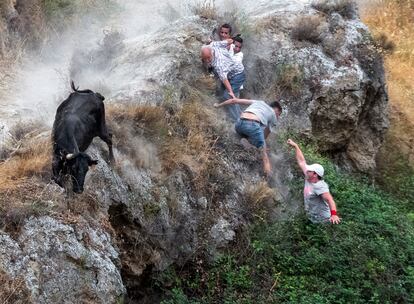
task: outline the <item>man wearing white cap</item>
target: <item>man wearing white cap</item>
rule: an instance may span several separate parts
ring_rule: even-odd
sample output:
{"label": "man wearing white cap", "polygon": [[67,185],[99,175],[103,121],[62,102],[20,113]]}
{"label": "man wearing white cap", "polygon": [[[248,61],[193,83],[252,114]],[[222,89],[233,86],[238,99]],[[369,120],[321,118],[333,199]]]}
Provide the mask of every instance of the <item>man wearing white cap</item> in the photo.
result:
{"label": "man wearing white cap", "polygon": [[340,224],[340,219],[337,214],[336,204],[332,196],[329,191],[329,187],[325,181],[323,181],[324,169],[320,164],[307,165],[306,161],[302,152],[297,144],[292,139],[288,139],[287,143],[295,148],[297,162],[305,175],[304,199],[305,209],[310,219],[313,223],[330,222],[334,224]]}

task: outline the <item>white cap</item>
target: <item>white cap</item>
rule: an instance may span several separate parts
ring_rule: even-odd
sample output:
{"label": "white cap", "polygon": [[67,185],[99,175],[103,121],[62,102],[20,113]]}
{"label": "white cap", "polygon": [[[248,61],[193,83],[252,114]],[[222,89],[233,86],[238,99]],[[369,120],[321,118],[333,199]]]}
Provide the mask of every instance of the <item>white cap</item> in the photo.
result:
{"label": "white cap", "polygon": [[319,164],[313,164],[311,165],[307,165],[306,168],[307,171],[311,171],[315,172],[318,176],[323,177],[324,173],[324,168]]}

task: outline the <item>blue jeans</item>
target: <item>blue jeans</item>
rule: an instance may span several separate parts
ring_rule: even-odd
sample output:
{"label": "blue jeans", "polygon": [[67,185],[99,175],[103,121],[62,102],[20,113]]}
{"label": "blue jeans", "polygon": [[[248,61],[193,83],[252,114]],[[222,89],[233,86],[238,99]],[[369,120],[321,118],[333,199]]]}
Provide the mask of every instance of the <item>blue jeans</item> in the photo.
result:
{"label": "blue jeans", "polygon": [[236,123],[235,125],[235,129],[238,134],[243,137],[247,138],[248,141],[253,145],[258,148],[261,148],[265,146],[264,129],[264,128],[261,123],[255,121],[242,119],[239,118]]}
{"label": "blue jeans", "polygon": [[[244,83],[245,79],[245,75],[244,71],[228,79],[232,88],[233,92],[236,97],[239,97],[240,89],[240,88]],[[233,122],[236,122],[237,120],[240,116],[242,112],[240,106],[237,104],[232,104],[234,105],[230,105],[226,106],[226,108],[228,115]],[[228,92],[225,88],[223,95],[223,101],[230,99],[231,97]]]}

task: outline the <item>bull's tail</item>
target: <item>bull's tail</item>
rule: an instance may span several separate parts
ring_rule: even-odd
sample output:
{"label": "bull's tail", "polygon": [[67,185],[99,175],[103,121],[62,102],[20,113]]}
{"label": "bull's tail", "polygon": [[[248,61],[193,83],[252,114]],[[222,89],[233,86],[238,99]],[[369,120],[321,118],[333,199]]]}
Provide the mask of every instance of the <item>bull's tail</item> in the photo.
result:
{"label": "bull's tail", "polygon": [[71,87],[74,92],[78,92],[79,87],[77,88],[76,88],[73,80],[71,80]]}
{"label": "bull's tail", "polygon": [[81,93],[86,93],[91,94],[89,93],[94,93],[94,92],[88,89],[84,90],[79,90],[79,86],[77,87],[76,88],[73,80],[71,80],[71,87],[74,92]]}

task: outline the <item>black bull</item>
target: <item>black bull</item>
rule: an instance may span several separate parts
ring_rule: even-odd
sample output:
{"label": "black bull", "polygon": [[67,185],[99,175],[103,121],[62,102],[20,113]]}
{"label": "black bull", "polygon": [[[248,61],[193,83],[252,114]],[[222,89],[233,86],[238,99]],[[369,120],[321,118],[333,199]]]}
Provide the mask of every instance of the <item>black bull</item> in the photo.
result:
{"label": "black bull", "polygon": [[57,109],[52,133],[53,153],[52,167],[53,175],[53,180],[59,185],[64,187],[64,177],[68,176],[72,179],[73,191],[76,193],[82,193],[86,174],[91,165],[97,164],[97,160],[93,160],[89,155],[84,152],[90,145],[94,137],[98,136],[108,145],[110,161],[114,161],[111,134],[108,133],[105,121],[104,97],[98,93],[88,90],[81,91],[76,89],[72,81],[71,86],[74,92],[70,94],[68,98],[61,103]]}

